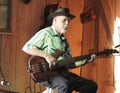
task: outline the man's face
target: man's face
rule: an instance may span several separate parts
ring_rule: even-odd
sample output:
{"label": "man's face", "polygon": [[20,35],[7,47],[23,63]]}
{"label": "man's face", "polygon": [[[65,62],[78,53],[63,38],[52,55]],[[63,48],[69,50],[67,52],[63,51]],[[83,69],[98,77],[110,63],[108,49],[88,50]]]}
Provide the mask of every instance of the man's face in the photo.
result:
{"label": "man's face", "polygon": [[54,19],[54,25],[57,32],[61,34],[65,33],[67,30],[68,24],[69,26],[69,20],[71,20],[67,17],[62,15],[63,16],[56,16]]}

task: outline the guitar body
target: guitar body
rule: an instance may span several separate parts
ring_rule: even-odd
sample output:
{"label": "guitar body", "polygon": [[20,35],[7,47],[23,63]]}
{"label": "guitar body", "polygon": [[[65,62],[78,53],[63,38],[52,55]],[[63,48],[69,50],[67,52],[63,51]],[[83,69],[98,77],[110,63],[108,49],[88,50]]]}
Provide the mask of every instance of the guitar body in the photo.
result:
{"label": "guitar body", "polygon": [[[85,55],[71,58],[67,58],[62,60],[57,61],[55,65],[51,68],[53,69],[49,69],[49,65],[44,58],[37,56],[31,56],[28,62],[28,64],[29,72],[32,78],[35,82],[43,82],[47,80],[53,76],[57,75],[58,74],[55,70],[59,68],[62,68],[63,67],[68,69],[73,68],[79,67],[83,65],[78,65],[74,64],[81,60],[90,59],[92,54],[95,54],[96,56],[105,55],[103,54],[108,55],[114,53],[119,53],[117,50],[113,49],[106,49],[103,51],[98,52]],[[64,51],[60,51],[58,50],[52,55],[56,58],[58,58],[62,53],[63,55]],[[88,63],[90,63],[89,61]]]}
{"label": "guitar body", "polygon": [[[31,56],[28,62],[28,64],[29,72],[32,78],[35,82],[43,82],[47,80],[53,76],[57,75],[58,74],[55,70],[51,70],[49,67],[49,65],[44,58],[37,56]],[[63,53],[63,52],[64,51],[56,51],[55,54],[52,55],[57,58]]]}

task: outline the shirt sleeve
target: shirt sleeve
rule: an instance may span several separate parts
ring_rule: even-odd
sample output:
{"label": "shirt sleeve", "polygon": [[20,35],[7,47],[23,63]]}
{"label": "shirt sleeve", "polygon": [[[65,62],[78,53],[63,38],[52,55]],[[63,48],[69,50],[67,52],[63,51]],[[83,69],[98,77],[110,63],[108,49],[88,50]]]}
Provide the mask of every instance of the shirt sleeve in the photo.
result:
{"label": "shirt sleeve", "polygon": [[39,31],[39,32],[36,33],[27,43],[23,46],[22,50],[28,50],[33,48],[37,48],[41,49],[45,47],[46,46],[45,42],[47,39],[47,34],[45,33],[43,33]]}

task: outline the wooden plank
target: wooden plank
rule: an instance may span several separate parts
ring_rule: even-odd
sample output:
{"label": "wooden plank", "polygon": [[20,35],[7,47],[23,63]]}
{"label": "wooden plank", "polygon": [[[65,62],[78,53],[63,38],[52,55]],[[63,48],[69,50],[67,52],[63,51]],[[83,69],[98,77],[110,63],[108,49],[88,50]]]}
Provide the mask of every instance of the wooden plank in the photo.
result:
{"label": "wooden plank", "polygon": [[[81,11],[82,13],[83,9],[82,7],[84,4],[83,0],[73,0],[75,1],[71,0],[64,0],[66,1],[63,0],[61,1],[67,2],[67,6],[65,7],[68,7],[70,9],[70,13],[76,16],[73,20],[71,20],[68,30],[65,35],[66,35],[66,37],[69,43],[71,48],[72,56],[80,56],[81,54],[81,50],[82,36],[82,23],[80,21],[80,16],[79,18]],[[77,69],[73,69],[69,70],[71,71],[79,75],[80,75],[80,68],[75,68]]]}
{"label": "wooden plank", "polygon": [[29,38],[30,33],[26,34],[28,31],[32,31],[28,29],[30,29],[31,19],[30,10],[31,12],[31,5],[29,4],[27,5],[22,2],[18,2],[18,28],[17,32],[19,35],[19,37],[17,37],[17,57],[16,61],[17,59],[16,68],[16,78],[20,78],[16,81],[17,90],[18,88],[19,92],[24,92],[25,90],[29,85],[28,85],[29,83],[27,71],[27,58],[28,58],[27,56],[29,55],[24,55],[26,54],[22,53],[21,49],[23,44],[26,40],[27,39]]}
{"label": "wooden plank", "polygon": [[101,86],[100,84],[99,89],[97,93],[115,93],[115,89],[114,86]]}
{"label": "wooden plank", "polygon": [[[114,62],[113,57],[108,58],[110,57],[106,57],[104,58],[99,58],[98,67],[98,76],[97,74],[98,78],[98,81],[99,85],[111,85],[111,87],[114,83],[114,71],[113,73],[114,69]],[[103,50],[105,48],[111,48],[111,44],[108,39],[106,34],[105,29],[103,25],[104,25],[102,20],[101,19],[99,24],[100,24],[99,32],[100,30],[99,35],[99,50]]]}
{"label": "wooden plank", "polygon": [[120,12],[119,11],[120,7],[119,2],[120,4],[120,0],[116,0],[116,4],[115,2],[116,6],[115,5],[116,11],[116,13],[115,11],[116,17],[120,18]]}
{"label": "wooden plank", "polygon": [[[34,82],[29,79],[29,74],[27,72],[27,66],[28,58],[29,56],[21,51],[21,50],[23,46],[31,36],[37,32],[43,20],[43,16],[42,18],[44,11],[44,9],[46,2],[45,0],[34,0],[29,3],[31,4],[25,4],[21,2],[18,2],[18,30],[17,32],[19,33],[19,37],[17,39],[17,61],[16,65],[17,67],[16,71],[20,73],[16,73],[16,78],[20,78],[16,81],[17,89],[22,93],[26,90],[26,88],[30,86],[30,88],[31,88],[33,92],[38,91],[39,91],[39,89],[38,87],[35,91],[35,88],[38,86],[35,86]],[[22,76],[21,78],[21,74],[22,72]],[[21,86],[22,85],[24,86]]]}
{"label": "wooden plank", "polygon": [[[16,90],[17,92],[16,88],[15,83],[16,85],[16,73],[15,75],[16,71],[15,68],[16,70],[16,43],[13,42],[16,42],[16,36],[13,36],[5,35],[3,36],[2,37],[2,49],[1,47],[2,51],[1,57],[2,59],[1,60],[1,64],[4,76],[7,82],[8,82],[12,85],[9,86],[12,86],[10,87],[5,87],[2,89],[7,89],[8,90],[15,91]],[[10,88],[12,87],[12,88],[12,89]]]}
{"label": "wooden plank", "polygon": [[[115,16],[113,15],[115,15],[112,10],[111,7],[112,2],[111,5],[109,1],[110,0],[101,0],[100,5],[100,16],[104,24],[104,26],[106,33],[108,39],[112,46],[113,42],[112,36],[114,29],[114,24]],[[114,0],[112,1],[115,2]],[[113,4],[114,4],[114,3],[113,2]]]}

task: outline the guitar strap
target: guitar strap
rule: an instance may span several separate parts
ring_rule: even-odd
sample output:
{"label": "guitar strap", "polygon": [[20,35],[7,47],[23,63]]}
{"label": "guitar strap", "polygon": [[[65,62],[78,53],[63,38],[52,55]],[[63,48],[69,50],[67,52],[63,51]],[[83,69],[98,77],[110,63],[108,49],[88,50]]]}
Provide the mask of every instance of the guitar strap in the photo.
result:
{"label": "guitar strap", "polygon": [[68,43],[66,38],[65,38],[63,34],[60,36],[60,38],[63,44],[64,42],[65,46],[65,52],[64,56],[65,58],[70,57],[71,57],[71,53],[69,43]]}

